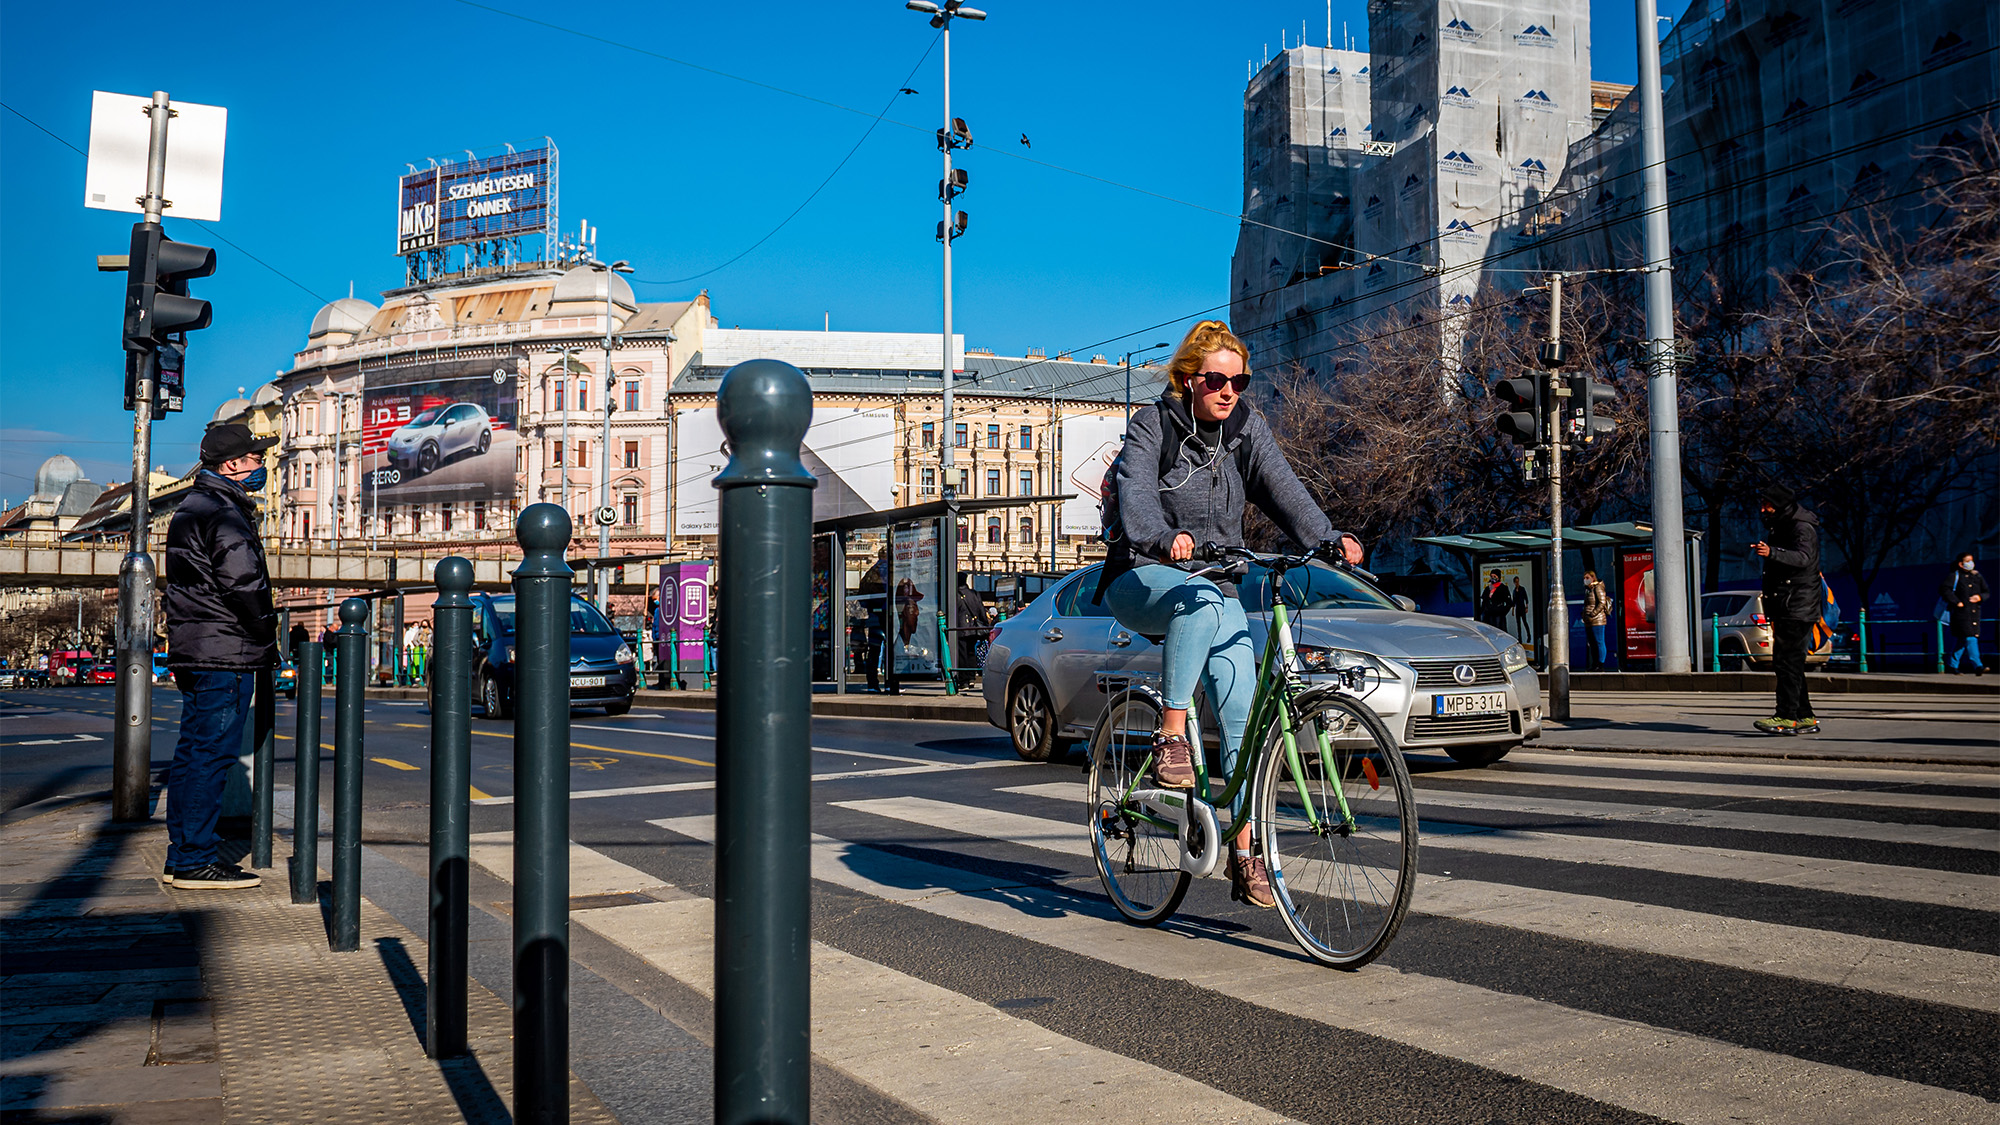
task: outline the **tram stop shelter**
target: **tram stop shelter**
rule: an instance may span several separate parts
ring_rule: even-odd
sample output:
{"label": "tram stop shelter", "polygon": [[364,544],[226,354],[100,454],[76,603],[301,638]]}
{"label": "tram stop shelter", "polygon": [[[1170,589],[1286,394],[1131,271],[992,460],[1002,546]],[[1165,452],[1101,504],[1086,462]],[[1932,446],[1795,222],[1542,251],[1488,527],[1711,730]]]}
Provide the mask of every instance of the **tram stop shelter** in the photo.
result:
{"label": "tram stop shelter", "polygon": [[[1596,569],[1615,603],[1607,646],[1622,669],[1651,664],[1655,658],[1655,596],[1653,584],[1653,528],[1645,522],[1625,522],[1565,527],[1563,533],[1565,590],[1571,636],[1571,665],[1575,666],[1584,650],[1581,608],[1582,576],[1585,567]],[[1489,576],[1497,571],[1510,590],[1516,577],[1529,594],[1527,615],[1510,614],[1507,629],[1529,649],[1539,667],[1547,668],[1548,559],[1552,538],[1549,527],[1418,537],[1413,542],[1439,547],[1465,559],[1473,571],[1474,617]],[[1696,667],[1703,667],[1705,638],[1700,627],[1701,556],[1699,531],[1688,530],[1684,542],[1688,628]],[[1602,551],[1611,553],[1611,566],[1603,566]]]}
{"label": "tram stop shelter", "polygon": [[[847,602],[857,596],[846,590],[846,543],[856,531],[883,529],[890,543],[889,562],[882,594],[865,596],[904,602],[908,618],[933,613],[956,602],[953,576],[942,574],[943,536],[955,527],[958,517],[1011,508],[1059,505],[1077,494],[1049,494],[1030,496],[943,499],[897,508],[850,514],[814,521],[814,632],[817,638],[821,623],[818,608],[824,598],[829,669],[837,694],[849,691],[846,651],[848,633]],[[883,613],[888,680],[893,686],[899,673],[928,675],[942,670],[943,654],[936,652],[935,630],[919,619],[901,622],[905,636],[898,638],[885,603]],[[826,537],[826,565],[822,574],[818,561],[822,536]]]}

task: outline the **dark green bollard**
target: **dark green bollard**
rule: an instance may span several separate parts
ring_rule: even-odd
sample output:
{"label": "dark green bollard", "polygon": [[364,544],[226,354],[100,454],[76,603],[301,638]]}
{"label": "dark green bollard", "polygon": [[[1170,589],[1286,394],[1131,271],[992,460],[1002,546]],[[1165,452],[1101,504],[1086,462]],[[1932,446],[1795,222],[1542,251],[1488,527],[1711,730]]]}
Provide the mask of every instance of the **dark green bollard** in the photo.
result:
{"label": "dark green bollard", "polygon": [[322,643],[308,639],[300,644],[297,660],[299,670],[295,740],[295,785],[293,851],[291,877],[291,901],[295,904],[309,904],[317,901],[317,848],[319,813],[321,686],[307,670],[319,668],[322,658]]}
{"label": "dark green bollard", "polygon": [[525,508],[517,520],[517,535],[525,556],[512,581],[516,599],[516,712],[514,746],[514,1119],[517,1125],[559,1125],[568,1121],[569,667],[571,570],[563,560],[571,529],[568,513],[558,505],[542,503]]}
{"label": "dark green bollard", "polygon": [[253,732],[252,821],[250,867],[257,869],[269,869],[272,865],[275,741],[275,675],[272,669],[266,668],[254,673]]}
{"label": "dark green bollard", "polygon": [[432,1058],[458,1057],[466,1052],[467,1022],[470,723],[472,650],[472,565],[455,555],[437,563],[431,663],[431,784],[429,950],[426,1049]]}
{"label": "dark green bollard", "polygon": [[362,598],[348,598],[340,606],[341,627],[336,636],[337,662],[335,697],[335,755],[332,875],[332,928],[330,949],[338,953],[358,950],[359,928],[363,724],[364,720],[368,603]]}
{"label": "dark green bollard", "polygon": [[813,477],[800,462],[799,448],[812,414],[812,395],[804,375],[787,363],[754,359],[731,368],[718,391],[718,417],[733,456],[715,482],[720,496],[720,582],[715,960],[715,1121],[720,1125],[805,1123],[809,1114],[808,882],[811,526]]}

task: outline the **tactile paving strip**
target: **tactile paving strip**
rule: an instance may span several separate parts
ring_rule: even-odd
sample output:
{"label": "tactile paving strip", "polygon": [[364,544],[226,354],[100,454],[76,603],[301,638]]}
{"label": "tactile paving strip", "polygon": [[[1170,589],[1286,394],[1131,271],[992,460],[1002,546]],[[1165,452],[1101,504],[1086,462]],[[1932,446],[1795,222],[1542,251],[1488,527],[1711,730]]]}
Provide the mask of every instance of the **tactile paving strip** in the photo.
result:
{"label": "tactile paving strip", "polygon": [[[206,991],[213,1004],[227,1122],[271,1124],[377,1122],[511,1122],[511,1017],[507,1004],[474,982],[469,989],[468,1022],[470,1057],[442,1062],[427,1059],[422,1047],[424,942],[365,899],[361,903],[359,952],[329,953],[320,907],[291,904],[283,860],[253,890],[170,893],[200,943]],[[571,1077],[571,1121],[579,1125],[612,1125],[616,1120],[584,1085]],[[163,830],[137,849],[156,872],[165,857]]]}

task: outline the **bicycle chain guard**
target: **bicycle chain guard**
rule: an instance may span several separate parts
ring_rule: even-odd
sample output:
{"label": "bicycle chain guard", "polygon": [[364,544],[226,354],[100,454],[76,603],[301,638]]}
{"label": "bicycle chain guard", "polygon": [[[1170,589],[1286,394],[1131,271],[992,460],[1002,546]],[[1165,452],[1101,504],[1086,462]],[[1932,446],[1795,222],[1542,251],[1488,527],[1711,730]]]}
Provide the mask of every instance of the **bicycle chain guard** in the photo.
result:
{"label": "bicycle chain guard", "polygon": [[1129,800],[1146,808],[1150,813],[1173,819],[1181,849],[1180,867],[1196,878],[1206,878],[1216,870],[1225,852],[1225,847],[1213,806],[1193,797],[1190,791],[1159,789],[1140,789],[1132,792]]}

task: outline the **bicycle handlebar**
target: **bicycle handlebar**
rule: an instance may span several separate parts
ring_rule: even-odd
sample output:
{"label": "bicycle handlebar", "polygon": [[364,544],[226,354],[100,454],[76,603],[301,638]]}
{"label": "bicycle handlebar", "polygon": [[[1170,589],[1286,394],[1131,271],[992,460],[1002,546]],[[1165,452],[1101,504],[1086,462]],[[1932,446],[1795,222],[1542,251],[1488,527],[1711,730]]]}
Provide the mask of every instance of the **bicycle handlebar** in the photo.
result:
{"label": "bicycle handlebar", "polygon": [[[1240,547],[1206,542],[1196,548],[1195,557],[1203,561],[1221,564],[1258,564],[1277,572],[1304,566],[1315,560],[1324,562],[1338,569],[1359,575],[1372,582],[1376,580],[1374,574],[1347,561],[1338,540],[1329,540],[1306,552],[1298,554],[1262,553]],[[1232,565],[1203,568],[1209,570],[1235,569]]]}

